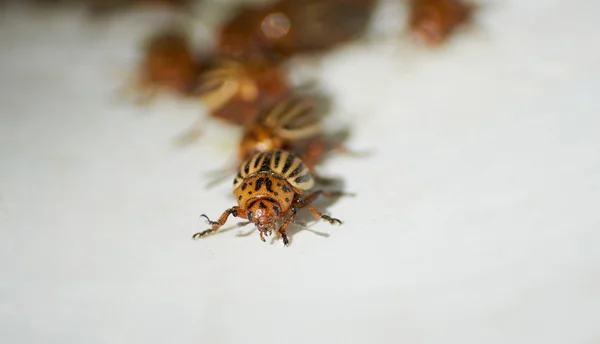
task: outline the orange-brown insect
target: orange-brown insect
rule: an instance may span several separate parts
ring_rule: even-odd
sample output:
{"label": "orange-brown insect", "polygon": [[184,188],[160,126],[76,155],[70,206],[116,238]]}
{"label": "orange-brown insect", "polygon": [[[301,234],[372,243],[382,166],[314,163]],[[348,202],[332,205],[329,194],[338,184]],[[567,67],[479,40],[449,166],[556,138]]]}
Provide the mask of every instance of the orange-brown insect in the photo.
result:
{"label": "orange-brown insect", "polygon": [[319,101],[315,96],[301,95],[293,95],[282,100],[261,112],[252,124],[245,127],[238,149],[238,159],[234,166],[216,171],[218,177],[206,186],[210,187],[225,179],[228,174],[237,170],[240,164],[257,153],[280,149],[290,152],[300,157],[318,182],[328,183],[333,180],[317,175],[314,169],[316,163],[320,162],[327,152],[334,150],[350,154],[357,154],[343,147],[341,143],[331,137],[326,137],[323,129],[319,106]]}
{"label": "orange-brown insect", "polygon": [[130,88],[136,89],[142,97],[141,101],[146,102],[152,100],[159,91],[167,91],[182,95],[190,95],[196,85],[200,67],[199,63],[192,48],[187,36],[181,31],[171,28],[159,31],[146,42],[144,52],[144,56],[140,67]]}
{"label": "orange-brown insect", "polygon": [[218,41],[218,51],[223,54],[239,55],[262,52],[272,57],[287,57],[296,53],[306,53],[319,52],[330,49],[339,44],[347,42],[355,38],[363,32],[369,22],[375,1],[371,0],[282,0],[260,7],[245,7],[239,13],[223,26]]}
{"label": "orange-brown insect", "polygon": [[245,125],[251,123],[262,109],[271,105],[291,92],[287,77],[278,65],[269,62],[263,59],[252,59],[240,60],[228,58],[220,58],[215,64],[200,76],[199,84],[196,91],[200,94],[201,101],[207,106],[208,110],[213,116],[235,124]]}
{"label": "orange-brown insect", "polygon": [[279,149],[290,151],[297,155],[301,156],[303,162],[312,170],[313,160],[319,155],[318,151],[323,151],[318,146],[323,145],[322,134],[322,125],[321,118],[317,114],[315,101],[305,96],[293,96],[276,103],[271,107],[262,112],[251,125],[245,128],[239,147],[239,161],[245,161],[256,153]]}
{"label": "orange-brown insect", "polygon": [[410,0],[410,11],[409,26],[412,33],[420,40],[430,45],[437,45],[443,43],[448,37],[457,27],[470,21],[475,8],[475,6],[464,2],[463,0]]}
{"label": "orange-brown insect", "polygon": [[290,152],[299,157],[308,168],[317,182],[327,185],[335,180],[316,174],[315,167],[327,153],[334,151],[357,157],[366,155],[363,153],[355,152],[346,148],[342,143],[347,135],[346,131],[335,133],[324,133],[322,122],[323,117],[322,112],[323,99],[311,95],[292,95],[276,103],[271,107],[262,111],[252,124],[246,126],[239,144],[237,161],[232,167],[212,172],[218,176],[206,186],[211,187],[226,179],[229,173],[233,173],[239,168],[239,164],[259,152],[267,152],[273,150],[284,150]]}
{"label": "orange-brown insect", "polygon": [[[312,188],[314,184],[314,179],[305,164],[296,156],[289,152],[281,150],[273,150],[273,151],[257,153],[243,164],[233,182],[233,193],[237,200],[238,205],[226,210],[217,221],[211,221],[206,215],[202,215],[207,219],[212,226],[210,229],[194,234],[193,239],[204,237],[215,232],[225,224],[230,215],[246,219],[251,223],[255,224],[259,231],[261,240],[265,242],[265,237],[276,231],[277,236],[282,238],[285,246],[289,243],[286,230],[295,217],[299,208],[308,207],[315,219],[324,219],[332,224],[337,223],[341,224],[340,220],[318,212],[311,203],[320,195],[330,196],[343,195],[338,192],[327,192],[319,190],[305,196],[304,193]],[[276,225],[277,220],[282,220],[283,224],[277,229]]]}

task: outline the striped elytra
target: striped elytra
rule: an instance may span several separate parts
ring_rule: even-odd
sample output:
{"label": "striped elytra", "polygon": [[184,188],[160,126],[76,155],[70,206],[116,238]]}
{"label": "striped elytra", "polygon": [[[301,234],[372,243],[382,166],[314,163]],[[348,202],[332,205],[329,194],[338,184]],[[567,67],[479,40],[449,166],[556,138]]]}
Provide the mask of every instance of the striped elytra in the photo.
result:
{"label": "striped elytra", "polygon": [[243,186],[245,180],[250,177],[259,173],[264,173],[269,174],[287,183],[299,193],[312,188],[314,184],[314,180],[312,175],[307,167],[300,158],[289,152],[282,150],[274,150],[267,152],[261,152],[256,154],[244,162],[240,167],[238,174],[235,178],[233,184],[234,191]]}
{"label": "striped elytra", "polygon": [[[248,77],[245,72],[243,64],[237,61],[228,59],[225,59],[218,62],[214,67],[207,71],[201,76],[198,90],[202,97],[202,100],[207,103],[210,109],[216,109],[221,107],[233,98],[239,92],[246,93],[241,96],[247,98],[255,97],[257,90],[253,88],[251,82],[248,84]],[[244,90],[242,85],[246,85]]]}
{"label": "striped elytra", "polygon": [[252,122],[257,116],[260,109],[268,107],[289,93],[290,89],[286,75],[279,66],[261,58],[241,60],[221,57],[216,61],[214,65],[201,75],[197,91],[201,100],[215,117],[219,117],[233,123],[246,125]]}
{"label": "striped elytra", "polygon": [[273,130],[278,136],[288,140],[299,140],[308,138],[317,135],[321,132],[322,128],[321,120],[317,115],[314,102],[307,97],[300,97],[296,96],[278,102],[268,109],[260,114],[256,121],[256,124]]}
{"label": "striped elytra", "polygon": [[258,152],[266,152],[271,150],[280,149],[291,151],[297,154],[301,154],[306,147],[306,143],[310,139],[313,143],[317,137],[322,134],[322,126],[321,121],[317,113],[314,101],[307,97],[294,96],[283,99],[260,113],[252,125],[248,126],[245,130],[240,141],[238,153],[242,162]]}

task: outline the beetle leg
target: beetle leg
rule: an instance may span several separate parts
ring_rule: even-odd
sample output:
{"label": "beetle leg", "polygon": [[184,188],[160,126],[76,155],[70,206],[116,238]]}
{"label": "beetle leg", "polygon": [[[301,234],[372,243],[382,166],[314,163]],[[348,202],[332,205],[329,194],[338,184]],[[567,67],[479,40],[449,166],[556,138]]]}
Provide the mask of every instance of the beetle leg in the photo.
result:
{"label": "beetle leg", "polygon": [[224,81],[222,85],[217,85],[221,87],[215,87],[207,91],[203,90],[201,91],[200,100],[207,108],[208,112],[212,112],[216,111],[224,106],[235,97],[239,89],[239,83],[234,79],[229,79]]}
{"label": "beetle leg", "polygon": [[145,107],[149,106],[154,103],[158,96],[158,92],[157,88],[149,85],[140,86],[135,99],[135,102],[137,106]]}
{"label": "beetle leg", "polygon": [[373,153],[369,151],[358,151],[352,150],[349,148],[340,143],[331,148],[331,150],[333,150],[345,155],[356,158],[365,158],[371,155]]}
{"label": "beetle leg", "polygon": [[337,222],[338,224],[342,224],[342,221],[336,218],[333,218],[327,215],[321,213],[316,210],[313,205],[309,203],[307,206],[313,215],[317,220],[322,219],[326,220],[331,224],[333,224]]}
{"label": "beetle leg", "polygon": [[158,97],[158,87],[144,77],[132,80],[126,88],[129,88],[134,95],[136,105],[146,107],[154,103],[154,102]]}
{"label": "beetle leg", "polygon": [[288,238],[286,234],[286,230],[289,225],[294,219],[296,215],[297,211],[297,207],[295,206],[296,205],[292,206],[291,214],[285,221],[278,230],[279,237],[280,236],[281,236],[283,240],[284,246],[288,246],[289,242]]}
{"label": "beetle leg", "polygon": [[240,211],[239,207],[233,207],[226,210],[220,217],[217,221],[212,221],[204,214],[200,215],[206,218],[212,227],[209,229],[194,234],[192,238],[194,239],[202,238],[217,231],[221,227],[225,224],[227,220],[230,215],[236,216],[236,217],[240,215]]}
{"label": "beetle leg", "polygon": [[317,220],[322,219],[327,220],[331,224],[337,223],[342,224],[342,221],[336,218],[333,218],[327,215],[321,213],[317,211],[311,203],[321,194],[327,197],[333,197],[347,195],[353,196],[353,194],[347,194],[342,192],[330,191],[318,190],[304,198],[297,198],[296,202],[299,208],[308,207],[313,215]]}

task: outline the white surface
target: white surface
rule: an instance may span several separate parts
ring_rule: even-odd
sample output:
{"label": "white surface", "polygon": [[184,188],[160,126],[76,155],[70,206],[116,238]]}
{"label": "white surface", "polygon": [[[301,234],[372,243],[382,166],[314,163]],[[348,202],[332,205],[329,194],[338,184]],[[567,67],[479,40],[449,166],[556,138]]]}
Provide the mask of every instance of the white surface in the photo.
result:
{"label": "white surface", "polygon": [[323,62],[322,83],[335,94],[337,106],[331,117],[353,125],[352,148],[377,148],[377,154],[365,160],[336,156],[321,168],[324,173],[340,176],[358,197],[341,199],[326,210],[346,222],[341,228],[318,222],[313,229],[331,234],[327,239],[304,230],[295,235],[291,247],[261,242],[256,233],[243,239],[235,236],[237,229],[196,242],[190,235],[207,227],[200,213],[216,217],[233,202],[228,183],[206,192],[200,173],[222,167],[232,152],[239,131],[209,120],[203,139],[190,149],[174,149],[170,143],[198,115],[196,104],[163,99],[147,111],[114,99],[114,91],[135,59],[137,44],[152,23],[135,16],[116,17],[108,27],[87,25],[71,13],[40,14],[12,11],[0,22],[0,159],[0,248],[0,342],[5,343],[367,343],[600,343],[600,291],[600,147],[599,130],[600,48],[597,43],[599,3],[591,1],[507,1],[490,4],[481,15],[479,30],[456,37],[450,46],[432,52],[392,38],[335,52]]}

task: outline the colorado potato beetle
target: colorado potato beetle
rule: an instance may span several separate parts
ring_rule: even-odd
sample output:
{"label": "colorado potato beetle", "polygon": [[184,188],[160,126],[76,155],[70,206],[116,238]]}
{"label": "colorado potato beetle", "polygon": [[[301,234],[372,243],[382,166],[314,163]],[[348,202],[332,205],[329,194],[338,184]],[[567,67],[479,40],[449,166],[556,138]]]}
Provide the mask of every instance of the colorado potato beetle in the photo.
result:
{"label": "colorado potato beetle", "polygon": [[[342,224],[340,220],[321,213],[311,204],[319,195],[330,196],[341,196],[341,192],[328,192],[321,190],[315,191],[305,196],[305,192],[309,191],[314,185],[314,179],[307,167],[298,157],[289,152],[281,150],[274,150],[267,152],[261,152],[254,155],[243,164],[233,182],[233,193],[239,204],[226,210],[217,221],[211,221],[207,216],[203,215],[212,227],[206,230],[193,235],[194,239],[201,238],[214,233],[225,224],[230,215],[246,219],[251,223],[255,224],[260,234],[260,238],[264,243],[265,237],[275,231],[278,237],[282,237],[285,247],[290,243],[286,234],[286,229],[294,219],[299,209],[307,207],[316,219],[324,219],[332,224],[337,223]],[[284,222],[278,229],[275,223],[279,220]]]}
{"label": "colorado potato beetle", "polygon": [[429,45],[438,45],[444,42],[457,27],[470,21],[475,8],[474,5],[465,3],[463,0],[410,0],[410,11],[409,24],[410,30],[417,39]]}
{"label": "colorado potato beetle", "polygon": [[369,22],[375,1],[371,0],[282,0],[260,7],[245,7],[222,27],[218,40],[219,53],[231,55],[240,55],[250,52],[255,53],[261,51],[266,54],[280,58],[284,58],[296,53],[306,53],[321,52],[354,39],[363,32]]}
{"label": "colorado potato beetle", "polygon": [[251,59],[241,60],[229,58],[220,58],[214,65],[201,75],[196,91],[205,105],[213,116],[231,123],[244,125],[252,122],[261,109],[269,106],[289,93],[291,89],[286,76],[279,66],[262,59]]}
{"label": "colorado potato beetle", "polygon": [[360,156],[360,153],[353,152],[343,146],[342,139],[333,135],[326,135],[322,126],[322,110],[320,105],[324,105],[317,96],[296,94],[285,98],[260,113],[252,124],[246,126],[239,144],[237,159],[232,166],[209,173],[217,177],[207,184],[207,189],[228,178],[227,175],[235,173],[241,163],[257,153],[280,149],[290,152],[300,157],[311,173],[316,181],[323,184],[330,184],[334,179],[323,177],[315,172],[315,166],[329,151],[337,151],[349,155]]}
{"label": "colorado potato beetle", "polygon": [[312,169],[312,159],[314,154],[309,154],[307,150],[318,150],[318,144],[323,141],[318,139],[322,134],[322,126],[321,119],[317,114],[314,100],[306,96],[291,96],[276,103],[272,106],[261,112],[254,122],[245,128],[238,150],[240,161],[245,161],[256,153],[279,149],[290,151],[302,157],[302,161]]}
{"label": "colorado potato beetle", "polygon": [[161,91],[172,92],[179,95],[190,95],[195,87],[200,68],[200,64],[191,46],[187,36],[180,29],[168,28],[158,32],[149,38],[144,48],[144,56],[139,69],[135,75],[133,80],[128,86],[128,91],[136,91],[142,103],[146,103],[154,99],[157,93]]}

